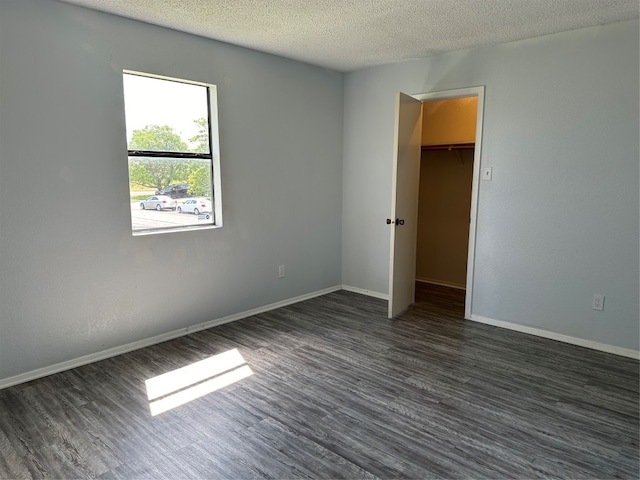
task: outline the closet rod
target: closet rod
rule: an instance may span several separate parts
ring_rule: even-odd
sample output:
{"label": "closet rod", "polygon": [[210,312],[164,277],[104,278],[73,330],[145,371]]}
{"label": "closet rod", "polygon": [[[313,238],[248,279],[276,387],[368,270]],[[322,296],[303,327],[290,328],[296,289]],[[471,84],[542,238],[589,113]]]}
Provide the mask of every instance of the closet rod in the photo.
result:
{"label": "closet rod", "polygon": [[471,149],[475,148],[475,143],[466,143],[464,144],[455,144],[433,145],[423,145],[421,150],[447,150],[452,151],[450,150],[465,149]]}

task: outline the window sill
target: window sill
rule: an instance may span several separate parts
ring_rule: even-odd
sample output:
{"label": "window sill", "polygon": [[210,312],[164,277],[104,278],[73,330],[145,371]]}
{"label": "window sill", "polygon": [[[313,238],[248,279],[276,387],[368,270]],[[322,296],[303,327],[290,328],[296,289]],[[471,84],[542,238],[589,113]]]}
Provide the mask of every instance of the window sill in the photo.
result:
{"label": "window sill", "polygon": [[160,228],[149,230],[141,230],[132,232],[132,236],[142,236],[171,233],[191,231],[210,230],[222,228],[222,225],[214,225],[211,224],[207,225],[200,225],[186,226],[167,228]]}

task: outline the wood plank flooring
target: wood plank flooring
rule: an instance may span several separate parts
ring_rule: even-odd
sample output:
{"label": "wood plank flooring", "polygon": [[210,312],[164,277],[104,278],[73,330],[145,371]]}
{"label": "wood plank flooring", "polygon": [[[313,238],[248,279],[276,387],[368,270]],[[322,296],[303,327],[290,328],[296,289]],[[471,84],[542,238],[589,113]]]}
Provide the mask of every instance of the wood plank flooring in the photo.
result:
{"label": "wood plank flooring", "polygon": [[[463,320],[463,291],[418,284],[418,304],[394,321],[386,320],[386,302],[344,291],[334,293],[0,391],[0,478],[167,478],[349,478],[639,478],[639,369],[637,361]],[[144,380],[236,348],[253,371],[251,376],[165,413],[151,417]]]}

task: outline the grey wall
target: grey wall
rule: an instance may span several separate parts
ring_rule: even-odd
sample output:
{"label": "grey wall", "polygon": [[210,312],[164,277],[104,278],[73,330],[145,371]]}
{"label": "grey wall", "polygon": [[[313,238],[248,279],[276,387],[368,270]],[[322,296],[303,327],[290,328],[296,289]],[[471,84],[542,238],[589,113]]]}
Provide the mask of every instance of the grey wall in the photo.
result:
{"label": "grey wall", "polygon": [[[493,181],[480,183],[475,273],[472,314],[638,351],[639,344],[639,101],[639,38],[637,21],[615,24],[363,70],[345,75],[345,123],[343,179],[343,284],[382,293],[388,292],[389,229],[384,220],[390,215],[392,146],[394,122],[394,97],[397,90],[412,94],[486,85],[482,166],[493,166]],[[605,312],[591,310],[592,294],[606,294]]]}
{"label": "grey wall", "polygon": [[[383,293],[388,292],[389,214],[395,92],[419,93],[486,84],[483,165],[494,167],[492,183],[481,182],[473,306],[473,314],[530,326],[621,347],[638,350],[639,187],[638,182],[638,22],[628,22],[354,72],[344,75],[296,62],[48,0],[3,0],[0,4],[0,381],[9,377],[171,331],[341,284]],[[123,68],[217,84],[219,94],[224,226],[220,230],[131,237],[121,72]],[[607,295],[605,312],[593,312],[590,307],[593,292]],[[287,278],[277,279],[277,265],[287,265]]]}
{"label": "grey wall", "polygon": [[[341,284],[341,253],[343,74],[48,0],[1,0],[0,13],[0,379],[311,292]],[[218,84],[224,225],[222,229],[135,237],[131,236],[121,69],[134,70]],[[286,264],[287,277],[279,280],[276,267]]]}

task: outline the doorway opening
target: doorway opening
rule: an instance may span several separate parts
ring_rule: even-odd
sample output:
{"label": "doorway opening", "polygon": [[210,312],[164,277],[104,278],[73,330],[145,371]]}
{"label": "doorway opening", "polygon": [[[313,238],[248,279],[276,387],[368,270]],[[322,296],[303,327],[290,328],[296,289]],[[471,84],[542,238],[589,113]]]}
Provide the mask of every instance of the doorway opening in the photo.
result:
{"label": "doorway opening", "polygon": [[416,303],[436,302],[443,298],[463,314],[466,290],[469,241],[477,116],[478,96],[462,97],[422,101],[422,130],[416,250]]}
{"label": "doorway opening", "polygon": [[[426,103],[435,100],[461,99],[471,96],[477,103],[475,107],[475,126],[470,136],[444,140],[426,145],[424,149],[452,152],[464,169],[466,163],[471,172],[470,206],[467,220],[463,221],[467,234],[466,238],[457,242],[463,246],[466,242],[466,266],[452,283],[451,278],[438,282],[436,278],[421,278],[431,281],[428,285],[439,283],[452,284],[457,281],[459,288],[464,288],[464,318],[470,319],[472,310],[476,227],[477,221],[477,211],[484,97],[484,86],[447,91],[410,95],[399,92],[396,97],[396,117],[392,182],[391,217],[386,222],[392,226],[390,242],[389,297],[389,318],[393,318],[415,303],[416,296],[418,223],[419,183],[422,149],[422,119]],[[435,110],[446,110],[447,102],[440,102]],[[453,123],[463,121],[453,114]],[[437,126],[442,127],[446,122],[438,122]],[[462,153],[468,149],[473,153]],[[462,253],[462,264],[465,259]]]}

